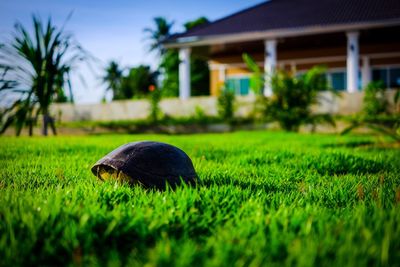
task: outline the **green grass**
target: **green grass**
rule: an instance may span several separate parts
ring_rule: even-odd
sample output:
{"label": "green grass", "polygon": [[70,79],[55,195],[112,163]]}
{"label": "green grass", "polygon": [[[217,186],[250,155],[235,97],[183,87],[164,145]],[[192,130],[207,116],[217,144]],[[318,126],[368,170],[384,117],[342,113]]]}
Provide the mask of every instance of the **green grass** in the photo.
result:
{"label": "green grass", "polygon": [[[379,145],[376,138],[367,136],[308,135],[273,132],[236,132],[238,133],[176,136],[156,135],[115,135],[84,137],[17,138],[0,137],[0,266],[30,265],[68,265],[193,266],[398,266],[400,262],[400,152],[398,148]],[[203,183],[197,188],[180,188],[175,191],[159,192],[99,181],[90,172],[90,166],[109,151],[122,144],[138,140],[153,140],[171,143],[181,148],[189,154]]]}

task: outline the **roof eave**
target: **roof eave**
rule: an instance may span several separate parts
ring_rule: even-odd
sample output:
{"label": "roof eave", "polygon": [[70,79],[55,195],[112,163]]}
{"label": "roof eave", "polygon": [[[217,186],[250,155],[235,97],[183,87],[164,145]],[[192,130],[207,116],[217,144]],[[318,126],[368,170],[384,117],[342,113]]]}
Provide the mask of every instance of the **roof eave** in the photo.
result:
{"label": "roof eave", "polygon": [[374,28],[396,26],[400,25],[400,18],[398,19],[370,22],[357,23],[337,24],[326,26],[317,26],[303,27],[284,29],[279,29],[264,31],[245,32],[241,33],[216,35],[183,37],[175,39],[174,42],[166,43],[163,44],[166,49],[175,48],[190,47],[232,43],[247,41],[253,41],[270,39],[308,35],[324,33],[329,33],[347,31],[353,31]]}

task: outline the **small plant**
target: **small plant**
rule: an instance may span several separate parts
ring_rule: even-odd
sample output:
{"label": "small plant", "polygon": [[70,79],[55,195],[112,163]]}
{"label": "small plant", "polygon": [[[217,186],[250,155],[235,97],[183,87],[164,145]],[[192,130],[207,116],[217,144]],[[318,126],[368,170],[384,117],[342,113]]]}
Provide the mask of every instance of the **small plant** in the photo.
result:
{"label": "small plant", "polygon": [[[250,56],[244,53],[243,58],[248,67],[253,73],[251,81],[252,88],[254,92],[260,96],[265,80],[269,81],[274,95],[270,98],[260,97],[257,102],[255,113],[260,109],[260,103],[265,105],[264,116],[271,121],[278,121],[282,129],[289,131],[298,131],[300,126],[304,124],[328,123],[335,126],[332,116],[328,114],[313,114],[311,110],[311,106],[318,103],[318,93],[322,91],[330,90],[327,84],[325,69],[321,67],[314,67],[302,75],[296,76],[292,73],[278,69],[275,73],[267,73],[263,74],[258,66]],[[268,75],[268,79],[264,76]]]}
{"label": "small plant", "polygon": [[253,103],[253,109],[250,115],[250,117],[253,121],[257,121],[262,122],[266,120],[267,118],[266,119],[267,110],[269,102],[269,98],[265,96],[263,95],[265,94],[258,94],[257,96],[256,94],[255,100]]}
{"label": "small plant", "polygon": [[364,113],[368,116],[374,116],[388,113],[387,106],[388,108],[388,102],[385,96],[385,87],[383,81],[374,81],[370,83],[369,83],[365,89],[365,93],[363,101],[363,109]]}
{"label": "small plant", "polygon": [[161,100],[161,90],[155,87],[155,85],[151,85],[149,86],[150,96],[150,110],[149,119],[154,123],[158,122],[162,116],[162,112],[160,108],[159,104]]}
{"label": "small plant", "polygon": [[208,118],[204,110],[201,106],[197,105],[195,106],[195,110],[194,119],[197,121],[206,122]]}
{"label": "small plant", "polygon": [[394,99],[394,112],[396,113],[400,113],[400,90],[397,90],[395,93],[394,97],[393,101]]}
{"label": "small plant", "polygon": [[369,129],[377,133],[390,138],[397,142],[400,142],[400,117],[397,113],[397,115],[384,115],[374,117],[370,117],[363,115],[359,115],[351,119],[351,124],[341,132],[341,135],[344,135],[358,128],[364,127]]}
{"label": "small plant", "polygon": [[250,81],[250,88],[254,93],[256,95],[262,95],[264,87],[265,81],[265,76],[263,72],[256,62],[253,60],[251,56],[245,53],[242,56],[243,60],[252,74]]}
{"label": "small plant", "polygon": [[265,81],[265,76],[263,72],[256,62],[252,59],[253,58],[246,53],[242,55],[243,60],[247,66],[250,71],[251,69],[252,75],[250,81],[250,90],[255,94],[256,98],[254,102],[253,110],[251,116],[255,121],[262,121],[265,117],[266,111],[268,104],[268,97],[264,96],[263,92]]}
{"label": "small plant", "polygon": [[219,117],[225,121],[229,122],[233,120],[234,116],[234,108],[235,96],[234,92],[230,90],[224,85],[220,91],[217,102],[218,108],[218,113]]}
{"label": "small plant", "polygon": [[[361,113],[355,115],[350,121],[350,125],[342,131],[342,135],[349,133],[358,128],[364,127],[369,129],[384,136],[390,137],[397,142],[400,142],[400,116],[398,110],[395,108],[393,113],[389,112],[388,108],[389,104],[385,95],[385,89],[382,81],[372,81],[365,89],[365,95],[363,101],[363,109]],[[399,91],[397,91],[394,96],[393,102],[396,107],[399,100]]]}
{"label": "small plant", "polygon": [[311,106],[318,103],[318,94],[319,92],[328,90],[327,82],[325,74],[325,69],[320,67],[314,67],[302,75],[297,77],[286,71],[277,71],[271,78],[271,83],[273,94],[269,102],[267,110],[268,114],[274,119],[278,121],[282,128],[288,131],[298,131],[300,125],[305,124],[328,123],[334,125],[334,122],[332,118],[329,114],[313,114],[311,110]]}

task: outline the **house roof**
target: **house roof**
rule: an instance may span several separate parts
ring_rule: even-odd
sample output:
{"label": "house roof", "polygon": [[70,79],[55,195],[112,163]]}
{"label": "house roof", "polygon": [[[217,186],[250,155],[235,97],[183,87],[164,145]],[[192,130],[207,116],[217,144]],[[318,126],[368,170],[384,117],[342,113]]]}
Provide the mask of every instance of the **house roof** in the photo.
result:
{"label": "house roof", "polygon": [[166,42],[167,45],[173,43],[187,44],[208,43],[203,41],[229,36],[234,40],[234,35],[241,35],[253,33],[255,39],[261,37],[263,32],[266,37],[276,35],[283,34],[288,31],[307,31],[307,29],[322,29],[333,26],[338,27],[346,25],[349,30],[352,26],[380,24],[393,23],[396,25],[400,24],[400,0],[270,0],[220,19],[213,22],[170,37]]}

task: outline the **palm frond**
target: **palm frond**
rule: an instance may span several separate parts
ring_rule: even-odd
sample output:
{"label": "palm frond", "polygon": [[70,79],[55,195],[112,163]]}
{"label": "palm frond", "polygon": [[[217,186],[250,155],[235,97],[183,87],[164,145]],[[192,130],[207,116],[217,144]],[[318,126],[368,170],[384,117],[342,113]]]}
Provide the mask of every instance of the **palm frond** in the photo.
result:
{"label": "palm frond", "polygon": [[340,135],[344,135],[348,134],[352,131],[360,127],[361,125],[360,123],[356,122],[354,122],[343,130],[341,131]]}
{"label": "palm frond", "polygon": [[[89,53],[82,48],[72,37],[73,36],[64,32],[64,24],[60,30],[55,26],[49,17],[45,23],[36,15],[32,16],[33,30],[29,32],[19,21],[15,25],[15,31],[12,39],[9,43],[0,45],[0,86],[0,91],[7,91],[20,95],[19,100],[23,102],[16,101],[14,107],[8,111],[8,118],[4,124],[7,127],[12,121],[16,128],[17,134],[19,134],[22,128],[27,124],[32,125],[32,121],[37,120],[38,113],[48,114],[50,105],[54,100],[58,99],[57,96],[64,95],[64,88],[69,91],[70,99],[73,99],[72,88],[70,81],[70,72],[76,67],[77,63],[90,57]],[[38,104],[36,115],[32,113],[36,104]],[[70,19],[70,14],[66,21]]]}

